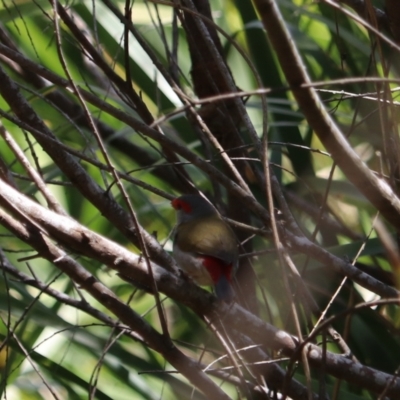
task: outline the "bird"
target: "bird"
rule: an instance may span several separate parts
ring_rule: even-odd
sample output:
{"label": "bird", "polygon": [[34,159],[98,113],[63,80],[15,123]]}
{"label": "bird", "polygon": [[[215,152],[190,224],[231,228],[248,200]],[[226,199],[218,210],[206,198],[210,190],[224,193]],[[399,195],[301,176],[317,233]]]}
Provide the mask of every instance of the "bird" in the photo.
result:
{"label": "bird", "polygon": [[238,250],[236,237],[232,229],[223,219],[215,207],[205,198],[199,195],[185,194],[172,200],[171,204],[177,213],[177,224],[175,230],[173,249],[173,255],[180,269],[186,272],[195,283],[201,286],[206,285],[214,286],[217,299],[230,303],[234,298],[234,291],[231,283],[238,266]]}

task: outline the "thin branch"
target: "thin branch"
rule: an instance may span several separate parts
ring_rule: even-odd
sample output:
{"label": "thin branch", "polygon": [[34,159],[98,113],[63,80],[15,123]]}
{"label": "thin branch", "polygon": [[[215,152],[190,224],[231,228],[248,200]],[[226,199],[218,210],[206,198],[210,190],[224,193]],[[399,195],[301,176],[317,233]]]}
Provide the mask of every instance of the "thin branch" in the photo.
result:
{"label": "thin branch", "polygon": [[[280,62],[281,66],[297,100],[308,122],[349,180],[354,184],[396,229],[400,232],[400,200],[390,186],[383,180],[375,176],[367,166],[363,163],[347,141],[327,111],[314,89],[301,87],[303,85],[312,84],[298,50],[286,25],[275,0],[255,0],[254,2]],[[395,43],[389,42],[394,48],[398,47]],[[381,36],[380,32],[374,32]],[[367,28],[373,30],[372,26]]]}
{"label": "thin branch", "polygon": [[[155,331],[149,324],[126,304],[116,297],[112,291],[102,284],[57,246],[53,244],[38,226],[25,216],[19,212],[18,208],[13,205],[7,205],[23,220],[23,224],[15,220],[9,215],[0,210],[0,221],[19,238],[32,246],[44,258],[48,260],[65,273],[115,315],[131,329],[139,334],[149,347],[159,352],[195,386],[205,393],[211,399],[230,399],[227,395],[201,371],[196,362],[188,358],[169,341],[165,341],[164,336]],[[65,223],[70,218],[59,216]],[[4,201],[0,201],[4,205]]]}
{"label": "thin branch", "polygon": [[[21,224],[13,219],[7,213],[2,213],[0,220],[2,224],[38,251],[41,256],[51,261],[62,270],[68,271],[70,277],[114,313],[123,322],[139,333],[154,349],[158,351],[179,370],[186,366],[187,360],[174,350],[167,350],[161,337],[127,306],[119,301],[107,288],[102,288],[100,292],[96,289],[100,283],[88,279],[87,272],[81,270],[77,263],[50,242],[45,235],[45,231],[58,241],[74,251],[92,258],[126,275],[130,275],[142,285],[149,286],[150,282],[145,261],[117,244],[93,232],[67,217],[61,216],[40,206],[16,191],[0,180],[0,203],[12,213],[15,213],[34,231],[34,235]],[[259,319],[236,304],[214,303],[214,297],[197,286],[178,275],[174,275],[154,263],[152,267],[159,290],[175,300],[187,305],[200,315],[204,315],[212,321],[223,316],[224,324],[240,331],[246,326],[246,334],[256,343],[261,343],[266,347],[281,351],[290,356],[296,351],[299,341],[293,336]],[[307,344],[306,353],[309,363],[317,367],[323,364],[328,373],[376,392],[382,391],[389,381],[392,385],[388,391],[389,396],[400,396],[400,379],[357,363],[345,357],[328,352],[324,354],[318,346]],[[195,373],[195,365],[190,365],[190,373]],[[393,288],[394,295],[397,299],[397,292]],[[372,375],[376,379],[369,379]]]}

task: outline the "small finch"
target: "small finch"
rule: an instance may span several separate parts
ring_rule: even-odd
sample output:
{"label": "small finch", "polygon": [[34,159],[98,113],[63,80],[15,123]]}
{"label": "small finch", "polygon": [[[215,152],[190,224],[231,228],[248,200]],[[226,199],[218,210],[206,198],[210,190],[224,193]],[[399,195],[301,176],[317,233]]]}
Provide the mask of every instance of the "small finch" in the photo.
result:
{"label": "small finch", "polygon": [[183,270],[199,285],[213,285],[218,298],[227,302],[232,302],[234,295],[232,280],[238,266],[238,255],[237,240],[232,229],[223,219],[215,207],[204,198],[198,195],[184,195],[175,199],[171,203],[177,213],[177,223],[174,240],[173,255],[179,266]]}

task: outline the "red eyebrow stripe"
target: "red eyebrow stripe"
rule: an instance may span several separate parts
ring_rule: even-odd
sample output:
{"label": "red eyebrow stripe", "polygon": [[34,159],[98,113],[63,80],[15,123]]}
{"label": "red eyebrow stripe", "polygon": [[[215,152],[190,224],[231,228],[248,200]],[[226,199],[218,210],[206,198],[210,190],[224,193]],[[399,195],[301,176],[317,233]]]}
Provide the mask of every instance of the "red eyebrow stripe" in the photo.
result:
{"label": "red eyebrow stripe", "polygon": [[177,198],[177,199],[172,200],[171,205],[177,210],[181,210],[181,209],[186,213],[191,213],[192,211],[190,204],[181,200]]}

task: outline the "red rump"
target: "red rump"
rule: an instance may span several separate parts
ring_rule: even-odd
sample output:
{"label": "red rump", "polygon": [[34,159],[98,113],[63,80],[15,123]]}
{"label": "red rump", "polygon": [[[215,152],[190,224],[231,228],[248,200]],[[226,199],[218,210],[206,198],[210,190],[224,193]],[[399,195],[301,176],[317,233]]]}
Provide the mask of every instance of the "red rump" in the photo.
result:
{"label": "red rump", "polygon": [[200,257],[203,261],[204,268],[206,268],[212,279],[215,285],[220,279],[221,275],[224,275],[230,283],[231,279],[232,265],[228,265],[223,263],[220,259],[214,257],[208,256],[202,256]]}
{"label": "red rump", "polygon": [[182,210],[181,209],[186,213],[191,213],[192,209],[190,205],[186,202],[185,202],[178,198],[175,198],[175,199],[171,201],[171,205],[172,205],[174,209],[178,210]]}

